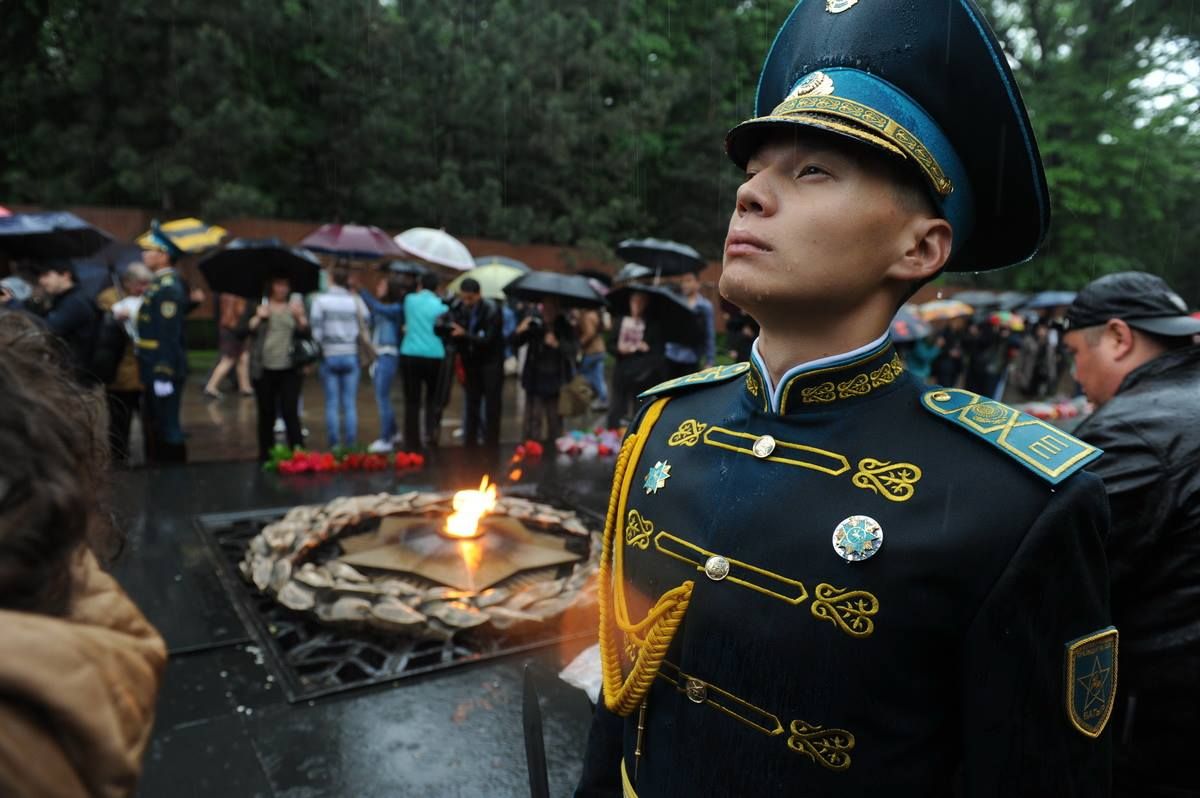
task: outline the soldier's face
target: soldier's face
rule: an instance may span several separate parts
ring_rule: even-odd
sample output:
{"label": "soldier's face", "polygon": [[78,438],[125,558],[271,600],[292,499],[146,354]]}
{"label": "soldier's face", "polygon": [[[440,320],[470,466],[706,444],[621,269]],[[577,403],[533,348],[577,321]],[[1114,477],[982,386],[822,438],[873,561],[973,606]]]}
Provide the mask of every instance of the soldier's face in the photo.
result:
{"label": "soldier's face", "polygon": [[169,258],[166,252],[155,249],[148,249],[143,251],[142,258],[142,262],[149,268],[155,271],[160,270],[169,266]]}
{"label": "soldier's face", "polygon": [[879,300],[891,267],[911,245],[911,230],[915,212],[902,201],[890,172],[873,157],[857,153],[860,145],[844,144],[826,135],[788,132],[767,139],[749,162],[729,225],[720,284],[721,293],[765,324],[803,314],[808,318],[845,319],[870,301],[882,307],[892,300],[888,290],[886,301]]}

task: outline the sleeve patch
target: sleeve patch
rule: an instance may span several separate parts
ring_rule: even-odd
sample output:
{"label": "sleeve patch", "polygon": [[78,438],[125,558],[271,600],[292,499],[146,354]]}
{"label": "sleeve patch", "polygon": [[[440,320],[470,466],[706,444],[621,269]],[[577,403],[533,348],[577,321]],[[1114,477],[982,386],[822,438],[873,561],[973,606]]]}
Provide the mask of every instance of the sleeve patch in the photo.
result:
{"label": "sleeve patch", "polygon": [[922,404],[931,412],[971,432],[1012,457],[1034,473],[1053,484],[1057,484],[1099,457],[1102,451],[1041,420],[1023,413],[1009,406],[961,389],[934,389],[922,395]]}
{"label": "sleeve patch", "polygon": [[164,319],[172,319],[177,313],[177,306],[175,302],[171,301],[162,301],[160,308],[161,314]]}
{"label": "sleeve patch", "polygon": [[1113,626],[1067,643],[1064,687],[1068,717],[1073,727],[1086,736],[1096,738],[1102,733],[1111,715],[1115,701],[1118,671],[1118,630]]}

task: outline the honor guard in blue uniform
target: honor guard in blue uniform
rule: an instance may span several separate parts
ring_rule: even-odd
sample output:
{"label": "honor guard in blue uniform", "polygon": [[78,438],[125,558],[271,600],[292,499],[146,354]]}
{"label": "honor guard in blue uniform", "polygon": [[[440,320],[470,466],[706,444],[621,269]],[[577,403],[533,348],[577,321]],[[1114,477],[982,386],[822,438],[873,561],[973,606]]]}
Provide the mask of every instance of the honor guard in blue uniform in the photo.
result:
{"label": "honor guard in blue uniform", "polygon": [[1004,53],[973,0],[800,0],[777,35],[759,79],[756,117],[734,128],[725,142],[730,158],[745,171],[726,243],[720,290],[762,324],[750,362],[712,368],[650,389],[617,459],[600,575],[600,643],[603,683],[577,796],[821,796],[1095,798],[1109,794],[1110,745],[1106,728],[1118,679],[1118,631],[1111,626],[1103,542],[1109,519],[1101,483],[1082,470],[1100,451],[1010,407],[957,388],[929,388],[907,372],[886,332],[895,310],[918,286],[944,270],[981,271],[1027,261],[1043,240],[1049,221],[1048,193],[1033,133]]}
{"label": "honor guard in blue uniform", "polygon": [[185,437],[180,421],[181,397],[187,374],[187,360],[184,339],[184,321],[190,306],[187,288],[173,267],[174,262],[183,254],[155,222],[151,228],[151,235],[157,247],[145,250],[143,258],[154,273],[154,281],[144,296],[138,315],[137,326],[138,333],[137,350],[141,380],[145,388],[145,428],[147,461],[151,463],[181,463],[187,460]]}

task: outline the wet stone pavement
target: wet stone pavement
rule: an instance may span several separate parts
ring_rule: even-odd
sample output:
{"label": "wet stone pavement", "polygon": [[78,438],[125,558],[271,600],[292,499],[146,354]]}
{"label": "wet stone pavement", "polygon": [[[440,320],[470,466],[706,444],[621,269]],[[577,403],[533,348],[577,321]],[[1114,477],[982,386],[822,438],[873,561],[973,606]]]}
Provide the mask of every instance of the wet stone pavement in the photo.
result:
{"label": "wet stone pavement", "polygon": [[[443,449],[424,470],[399,476],[390,473],[283,476],[262,473],[254,463],[205,463],[165,469],[134,469],[116,474],[114,505],[128,535],[126,550],[113,571],[165,639],[171,652],[139,793],[143,798],[200,796],[316,798],[320,796],[500,797],[529,795],[521,719],[522,677],[527,664],[532,670],[541,694],[551,795],[568,795],[577,778],[590,715],[587,697],[557,679],[557,673],[588,641],[578,641],[290,705],[217,576],[218,565],[195,526],[195,516],[325,502],[337,496],[414,489],[438,490],[476,485],[483,465],[462,448]],[[613,460],[559,462],[551,457],[527,470],[526,478],[563,500],[598,513],[604,510]]]}

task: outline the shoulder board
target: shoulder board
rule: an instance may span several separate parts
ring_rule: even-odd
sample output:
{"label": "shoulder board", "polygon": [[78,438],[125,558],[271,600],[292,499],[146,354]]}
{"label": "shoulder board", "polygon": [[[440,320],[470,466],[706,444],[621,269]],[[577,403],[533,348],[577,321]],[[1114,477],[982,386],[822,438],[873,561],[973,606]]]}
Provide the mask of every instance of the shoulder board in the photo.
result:
{"label": "shoulder board", "polygon": [[1057,484],[1099,457],[1103,451],[1068,434],[1048,423],[1003,404],[962,389],[934,389],[923,394],[921,401],[927,410],[976,435],[1009,455],[1031,471],[1052,484]]}
{"label": "shoulder board", "polygon": [[168,274],[162,277],[160,281],[160,284],[165,287],[173,286],[175,284],[175,280],[173,276]]}
{"label": "shoulder board", "polygon": [[750,365],[747,361],[735,364],[712,367],[687,375],[661,383],[641,393],[638,398],[643,398],[675,392],[682,389],[700,385],[708,385],[725,382],[746,373],[750,369]]}

